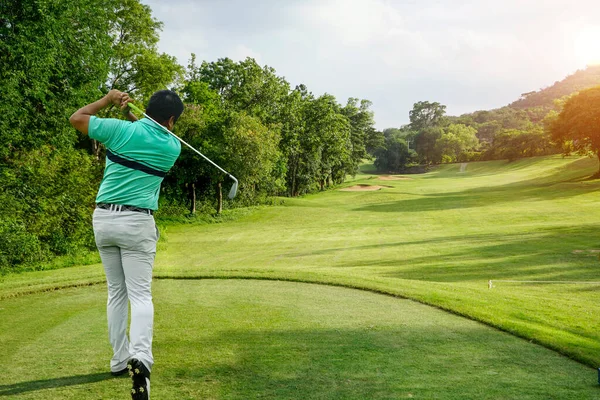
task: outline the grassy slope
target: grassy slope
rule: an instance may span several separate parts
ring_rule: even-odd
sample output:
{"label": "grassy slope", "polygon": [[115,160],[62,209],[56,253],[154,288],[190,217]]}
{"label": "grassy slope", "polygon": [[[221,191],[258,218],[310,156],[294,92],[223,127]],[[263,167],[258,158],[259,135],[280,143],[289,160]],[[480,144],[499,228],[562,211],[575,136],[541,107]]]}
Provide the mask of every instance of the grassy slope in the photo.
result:
{"label": "grassy slope", "polygon": [[[191,225],[169,226],[162,231],[167,240],[159,251],[155,271],[156,277],[252,277],[310,281],[357,287],[407,297],[462,314],[548,346],[592,366],[600,364],[600,326],[596,316],[600,311],[599,285],[520,285],[498,282],[492,291],[487,288],[488,279],[597,281],[598,257],[592,250],[600,249],[597,236],[600,219],[597,203],[597,192],[600,182],[584,180],[597,169],[594,159],[548,157],[511,162],[470,163],[462,174],[459,165],[446,165],[431,173],[400,181],[379,181],[376,176],[361,175],[356,182],[393,186],[378,192],[329,192],[286,201],[284,206],[263,209],[237,221],[221,225]],[[102,281],[102,270],[98,265],[5,277],[0,286],[0,298],[62,285]]]}
{"label": "grassy slope", "polygon": [[[432,399],[589,399],[598,397],[594,371],[548,350],[466,319],[409,301],[353,290],[295,283],[224,280],[183,281],[161,280],[153,284],[156,311],[154,351],[157,362],[153,370],[152,398],[164,400],[199,399],[396,399],[409,398]],[[129,379],[111,378],[106,369],[110,355],[105,326],[105,285],[88,288],[72,288],[58,292],[36,294],[3,300],[0,310],[0,359],[6,367],[0,377],[0,397],[14,399],[101,399],[128,398]]]}

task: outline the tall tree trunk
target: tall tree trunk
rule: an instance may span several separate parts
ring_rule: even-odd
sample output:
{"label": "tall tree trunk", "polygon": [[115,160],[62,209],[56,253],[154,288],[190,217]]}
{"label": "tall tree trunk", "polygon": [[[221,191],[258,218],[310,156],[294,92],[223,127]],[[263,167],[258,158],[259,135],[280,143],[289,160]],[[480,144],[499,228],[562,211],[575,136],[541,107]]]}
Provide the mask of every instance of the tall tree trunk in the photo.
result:
{"label": "tall tree trunk", "polygon": [[297,160],[295,156],[294,158],[292,172],[292,180],[291,184],[290,193],[291,197],[295,197],[296,181],[297,164]]}
{"label": "tall tree trunk", "polygon": [[223,201],[222,194],[222,183],[220,180],[217,185],[217,202],[218,200],[217,209],[217,214],[219,214],[219,216],[222,212]]}
{"label": "tall tree trunk", "polygon": [[191,200],[190,209],[190,213],[192,214],[196,214],[196,192],[195,183],[193,183],[190,188],[190,202]]}
{"label": "tall tree trunk", "polygon": [[100,151],[100,147],[99,142],[93,139],[92,140],[92,153],[95,157],[97,161],[98,160],[101,158],[99,157]]}

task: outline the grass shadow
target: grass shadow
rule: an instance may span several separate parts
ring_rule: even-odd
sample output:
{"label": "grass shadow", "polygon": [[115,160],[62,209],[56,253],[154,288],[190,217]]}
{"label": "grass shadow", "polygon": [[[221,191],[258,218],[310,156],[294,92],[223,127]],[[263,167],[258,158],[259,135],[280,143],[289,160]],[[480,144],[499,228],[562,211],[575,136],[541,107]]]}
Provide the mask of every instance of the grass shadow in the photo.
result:
{"label": "grass shadow", "polygon": [[[212,345],[216,348],[235,349],[235,357],[205,366],[197,365],[167,373],[163,378],[171,382],[202,382],[207,385],[217,381],[227,387],[227,398],[236,399],[267,398],[295,399],[300,398],[323,399],[339,399],[444,398],[448,399],[469,398],[547,398],[552,395],[565,399],[588,395],[596,387],[584,383],[593,379],[595,371],[578,366],[579,374],[565,375],[560,365],[569,361],[543,348],[527,344],[509,335],[493,331],[470,322],[465,326],[439,327],[443,323],[434,317],[434,321],[420,322],[392,327],[377,323],[358,329],[305,330],[245,332],[237,331],[220,332],[219,337]],[[194,342],[183,342],[187,349],[198,345]]]}
{"label": "grass shadow", "polygon": [[89,384],[111,379],[116,379],[111,374],[107,372],[99,373],[84,375],[79,375],[41,380],[21,382],[8,385],[0,385],[0,397],[1,397],[42,390],[78,385]]}
{"label": "grass shadow", "polygon": [[[597,281],[598,255],[595,249],[600,249],[600,241],[598,237],[599,225],[591,224],[587,226],[567,226],[537,229],[530,232],[500,235],[492,234],[438,236],[426,239],[313,250],[287,254],[288,258],[331,256],[337,260],[331,266],[337,268],[369,268],[378,276],[424,281],[441,282],[459,282],[486,279],[531,279],[584,281]],[[377,249],[382,250],[375,258],[372,252]],[[420,254],[410,252],[416,248],[421,249]],[[352,254],[348,257],[341,257],[346,254]],[[381,272],[374,272],[380,267]]]}

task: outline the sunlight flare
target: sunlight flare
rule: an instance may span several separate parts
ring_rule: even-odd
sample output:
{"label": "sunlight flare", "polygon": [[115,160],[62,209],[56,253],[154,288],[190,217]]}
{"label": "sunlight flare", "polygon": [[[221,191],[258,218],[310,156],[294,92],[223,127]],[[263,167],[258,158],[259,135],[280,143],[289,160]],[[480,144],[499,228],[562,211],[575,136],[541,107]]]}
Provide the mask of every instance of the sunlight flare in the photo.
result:
{"label": "sunlight flare", "polygon": [[574,38],[574,44],[575,54],[578,60],[588,66],[595,65],[600,65],[600,26],[584,26]]}

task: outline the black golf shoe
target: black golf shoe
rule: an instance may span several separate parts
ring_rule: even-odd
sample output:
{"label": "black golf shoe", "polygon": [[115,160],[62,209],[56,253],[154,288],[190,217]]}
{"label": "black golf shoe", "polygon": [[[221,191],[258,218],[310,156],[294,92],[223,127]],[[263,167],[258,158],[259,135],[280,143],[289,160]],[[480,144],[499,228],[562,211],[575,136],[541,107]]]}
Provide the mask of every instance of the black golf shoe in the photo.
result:
{"label": "black golf shoe", "polygon": [[133,358],[128,362],[127,367],[130,376],[132,380],[132,384],[131,393],[132,400],[149,400],[149,388],[150,372],[140,360]]}

